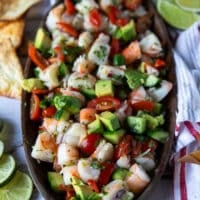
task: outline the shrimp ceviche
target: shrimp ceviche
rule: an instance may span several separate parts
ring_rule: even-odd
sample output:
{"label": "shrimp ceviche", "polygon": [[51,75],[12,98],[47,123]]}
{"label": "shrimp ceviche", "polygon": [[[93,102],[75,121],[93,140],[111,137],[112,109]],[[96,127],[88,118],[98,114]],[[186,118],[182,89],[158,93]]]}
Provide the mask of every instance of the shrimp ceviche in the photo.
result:
{"label": "shrimp ceviche", "polygon": [[39,124],[38,135],[32,150],[31,156],[39,161],[52,163],[52,170],[47,172],[47,179],[52,190],[65,193],[65,199],[74,200],[131,200],[137,197],[148,185],[151,181],[152,176],[159,160],[158,149],[167,139],[169,134],[165,129],[165,111],[163,101],[172,88],[172,83],[165,79],[168,69],[166,62],[166,55],[159,38],[152,30],[152,17],[140,0],[78,0],[66,0],[52,9],[48,14],[45,22],[46,28],[39,28],[35,37],[35,41],[29,44],[28,53],[30,59],[34,64],[34,76],[23,80],[23,86],[24,90],[31,93],[30,119]]}

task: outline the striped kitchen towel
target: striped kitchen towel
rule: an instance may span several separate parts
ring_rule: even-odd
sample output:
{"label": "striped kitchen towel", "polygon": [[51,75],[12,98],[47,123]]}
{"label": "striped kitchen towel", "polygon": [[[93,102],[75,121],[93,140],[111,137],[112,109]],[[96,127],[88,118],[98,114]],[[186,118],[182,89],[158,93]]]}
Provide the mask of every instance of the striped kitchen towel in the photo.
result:
{"label": "striped kitchen towel", "polygon": [[200,22],[197,22],[192,26],[188,29],[180,34],[176,42],[174,50],[174,56],[176,64],[177,87],[177,95],[178,99],[177,108],[177,127],[175,132],[176,144],[176,151],[173,158],[174,164],[174,200],[200,200],[200,165],[182,162],[178,162],[179,158],[196,150],[200,147],[200,89]]}

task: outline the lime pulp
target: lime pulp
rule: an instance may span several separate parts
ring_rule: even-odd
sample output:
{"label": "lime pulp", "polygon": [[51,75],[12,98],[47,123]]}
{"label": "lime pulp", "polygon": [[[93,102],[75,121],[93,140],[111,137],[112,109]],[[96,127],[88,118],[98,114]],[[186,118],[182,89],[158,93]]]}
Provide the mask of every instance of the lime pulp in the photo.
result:
{"label": "lime pulp", "polygon": [[200,11],[200,0],[175,0],[176,4],[182,8],[184,10],[189,11],[196,12]]}
{"label": "lime pulp", "polygon": [[11,180],[6,184],[2,187],[0,187],[0,200],[28,200],[32,197],[31,196],[33,188],[33,184],[32,181],[28,175],[19,171],[16,171],[16,172]]}
{"label": "lime pulp", "polygon": [[4,150],[4,144],[0,139],[0,159],[2,157]]}
{"label": "lime pulp", "polygon": [[176,5],[176,4],[169,1],[163,0],[158,0],[157,3],[157,9],[159,13],[164,19],[168,24],[174,27],[181,29],[185,29],[189,27],[195,22],[199,20],[200,20],[200,15],[197,14],[192,12],[185,11]]}
{"label": "lime pulp", "polygon": [[2,185],[12,176],[15,169],[15,164],[16,166],[14,158],[10,155],[8,155],[4,154],[0,160],[0,185]]}

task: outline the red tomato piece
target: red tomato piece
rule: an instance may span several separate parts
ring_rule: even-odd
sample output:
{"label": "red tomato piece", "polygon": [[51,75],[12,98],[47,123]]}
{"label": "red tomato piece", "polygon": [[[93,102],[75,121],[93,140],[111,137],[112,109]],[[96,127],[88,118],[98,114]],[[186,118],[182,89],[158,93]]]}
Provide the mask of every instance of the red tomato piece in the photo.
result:
{"label": "red tomato piece", "polygon": [[56,111],[56,110],[55,106],[50,106],[48,107],[42,111],[42,116],[45,117],[53,117],[55,115]]}
{"label": "red tomato piece", "polygon": [[132,145],[133,137],[130,135],[125,135],[117,146],[115,150],[115,159],[117,160],[122,156],[131,154],[132,150]]}
{"label": "red tomato piece", "polygon": [[134,103],[134,104],[131,105],[134,111],[144,110],[148,111],[152,111],[154,106],[154,103],[152,101],[144,100],[143,101],[139,101]]}
{"label": "red tomato piece", "polygon": [[135,10],[142,4],[142,0],[125,0],[125,7],[131,10]]}
{"label": "red tomato piece", "polygon": [[75,14],[76,10],[74,5],[72,1],[73,0],[65,0],[66,12],[68,15],[72,15]]}
{"label": "red tomato piece", "polygon": [[111,55],[115,55],[115,54],[119,53],[120,49],[120,43],[118,39],[114,38],[112,38],[111,45]]}
{"label": "red tomato piece", "polygon": [[65,32],[72,36],[77,37],[78,37],[78,33],[74,27],[69,24],[62,22],[58,22],[57,25],[58,28],[64,32]]}
{"label": "red tomato piece", "polygon": [[120,26],[124,26],[130,21],[128,19],[124,18],[120,18],[116,20],[116,25]]}
{"label": "red tomato piece", "polygon": [[91,10],[89,14],[89,19],[92,25],[96,27],[102,26],[101,25],[101,17],[99,12],[98,9],[95,8]]}
{"label": "red tomato piece", "polygon": [[87,135],[83,140],[81,146],[81,150],[84,154],[89,155],[91,155],[96,149],[96,148],[98,145],[101,139],[101,136],[98,134],[92,133],[94,134]]}
{"label": "red tomato piece", "polygon": [[116,110],[120,107],[121,103],[120,100],[117,99],[113,97],[109,96],[104,96],[100,97],[93,99],[92,100],[88,102],[87,107],[96,109],[98,111],[115,110]]}
{"label": "red tomato piece", "polygon": [[63,62],[65,60],[65,56],[61,47],[59,46],[58,46],[54,48],[55,53],[57,57],[59,60],[59,61]]}
{"label": "red tomato piece", "polygon": [[40,95],[41,94],[48,94],[50,91],[47,89],[33,89],[32,92],[34,94]]}
{"label": "red tomato piece", "polygon": [[155,64],[154,62],[154,67],[159,69],[165,67],[166,66],[166,62],[164,60],[160,59],[156,59]]}
{"label": "red tomato piece", "polygon": [[115,168],[115,167],[114,163],[111,163],[107,162],[103,164],[101,172],[99,178],[98,182],[100,186],[106,185],[109,181],[113,172]]}
{"label": "red tomato piece", "polygon": [[88,180],[87,183],[90,187],[92,191],[97,192],[95,193],[99,193],[99,189],[96,181],[92,180]]}
{"label": "red tomato piece", "polygon": [[117,18],[119,15],[119,11],[115,6],[111,5],[108,7],[108,16],[110,21],[114,24],[116,23]]}
{"label": "red tomato piece", "polygon": [[48,62],[37,50],[32,43],[29,43],[28,51],[28,55],[34,64],[40,68],[42,70],[46,69],[47,68],[49,63]]}
{"label": "red tomato piece", "polygon": [[33,120],[39,120],[41,116],[41,111],[39,105],[40,105],[40,101],[39,97],[35,94],[32,94],[31,100],[31,104],[30,119]]}

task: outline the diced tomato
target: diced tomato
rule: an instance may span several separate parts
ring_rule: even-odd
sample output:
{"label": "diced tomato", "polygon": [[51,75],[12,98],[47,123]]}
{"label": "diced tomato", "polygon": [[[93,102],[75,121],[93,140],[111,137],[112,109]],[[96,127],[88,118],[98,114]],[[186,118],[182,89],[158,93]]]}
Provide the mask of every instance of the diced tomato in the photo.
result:
{"label": "diced tomato", "polygon": [[48,107],[42,111],[42,116],[45,117],[53,117],[55,115],[56,111],[56,110],[55,106],[50,106]]}
{"label": "diced tomato", "polygon": [[48,62],[37,50],[32,43],[29,43],[28,51],[28,55],[33,63],[37,66],[42,70],[46,69],[47,68],[49,63]]}
{"label": "diced tomato", "polygon": [[62,31],[67,33],[72,36],[77,37],[78,37],[78,33],[74,27],[69,24],[62,22],[58,22],[57,25],[58,29],[62,30]]}
{"label": "diced tomato", "polygon": [[41,111],[39,105],[40,105],[40,101],[39,97],[35,94],[32,94],[31,101],[31,107],[30,116],[31,120],[39,120],[41,116]]}
{"label": "diced tomato", "polygon": [[118,16],[119,16],[119,11],[115,6],[111,5],[108,7],[108,15],[109,19],[111,22],[111,23],[115,24]]}
{"label": "diced tomato", "polygon": [[160,59],[156,59],[155,64],[154,62],[154,67],[160,69],[166,66],[166,62],[164,60]]}
{"label": "diced tomato", "polygon": [[139,141],[134,139],[133,141],[132,156],[134,158],[138,156],[142,153],[143,153],[148,150],[149,150],[149,153],[154,153],[158,145],[158,142],[154,140],[150,139],[142,141]]}
{"label": "diced tomato", "polygon": [[115,167],[114,163],[107,162],[103,164],[101,172],[99,178],[98,182],[100,186],[106,185],[109,181],[113,172],[115,168]]}
{"label": "diced tomato", "polygon": [[92,191],[97,192],[95,193],[99,193],[99,189],[96,181],[92,180],[88,180],[87,183],[90,187]]}
{"label": "diced tomato", "polygon": [[72,15],[75,14],[76,10],[74,5],[72,1],[73,0],[65,0],[66,12],[68,15]]}
{"label": "diced tomato", "polygon": [[96,27],[102,26],[101,25],[101,17],[99,12],[98,9],[95,8],[93,9],[89,12],[89,19],[92,25]]}
{"label": "diced tomato", "polygon": [[125,7],[131,10],[135,10],[142,4],[142,0],[125,0],[124,4],[125,2]]}
{"label": "diced tomato", "polygon": [[124,18],[121,18],[117,19],[115,24],[119,26],[124,26],[130,21],[128,19]]}
{"label": "diced tomato", "polygon": [[101,139],[101,135],[93,133],[94,134],[87,135],[83,140],[81,144],[81,151],[85,154],[89,156],[90,155],[96,150],[96,148],[98,145]]}
{"label": "diced tomato", "polygon": [[134,111],[144,110],[148,111],[152,111],[154,106],[154,103],[152,101],[144,100],[143,101],[139,101],[134,103],[134,104],[131,105]]}
{"label": "diced tomato", "polygon": [[47,89],[33,89],[32,92],[34,94],[40,95],[41,94],[48,94],[50,91]]}
{"label": "diced tomato", "polygon": [[118,39],[114,38],[112,38],[111,45],[111,55],[115,55],[115,54],[119,53],[120,49],[120,43]]}
{"label": "diced tomato", "polygon": [[58,46],[54,48],[55,53],[57,57],[59,60],[60,61],[62,62],[65,61],[65,56],[61,47],[59,46]]}
{"label": "diced tomato", "polygon": [[122,156],[131,154],[132,150],[132,143],[133,139],[131,135],[125,135],[117,146],[115,150],[115,159],[117,160]]}
{"label": "diced tomato", "polygon": [[87,107],[89,108],[93,108],[97,110],[95,111],[101,111],[116,110],[120,107],[121,103],[119,99],[109,96],[104,96],[100,97],[93,99],[92,100],[88,102]]}

